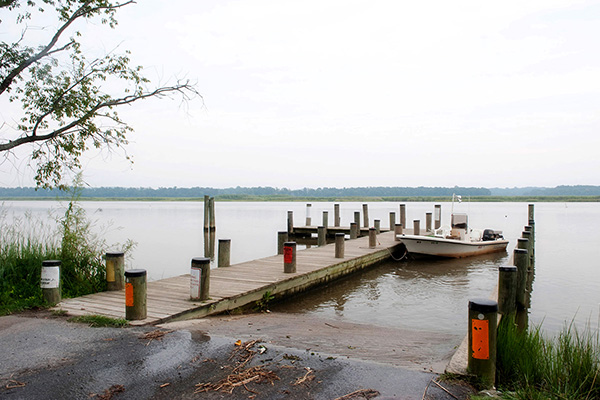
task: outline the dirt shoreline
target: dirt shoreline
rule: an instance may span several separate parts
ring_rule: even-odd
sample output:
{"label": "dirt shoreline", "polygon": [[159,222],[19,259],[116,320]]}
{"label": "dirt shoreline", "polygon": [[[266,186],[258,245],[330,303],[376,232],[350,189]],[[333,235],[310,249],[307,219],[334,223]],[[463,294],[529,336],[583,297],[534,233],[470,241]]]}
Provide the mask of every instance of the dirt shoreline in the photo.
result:
{"label": "dirt shoreline", "polygon": [[[445,390],[438,387],[439,376],[432,372],[439,361],[429,351],[435,341],[444,340],[444,336],[357,324],[336,322],[299,314],[275,313],[221,316],[169,324],[159,327],[99,328],[68,322],[65,317],[56,317],[47,312],[40,312],[0,317],[0,341],[4,353],[0,361],[0,398],[29,400],[55,398],[86,399],[316,399],[332,400],[356,392],[355,398],[398,399],[467,399],[472,389],[459,382],[439,382]],[[230,381],[237,376],[241,381]]]}

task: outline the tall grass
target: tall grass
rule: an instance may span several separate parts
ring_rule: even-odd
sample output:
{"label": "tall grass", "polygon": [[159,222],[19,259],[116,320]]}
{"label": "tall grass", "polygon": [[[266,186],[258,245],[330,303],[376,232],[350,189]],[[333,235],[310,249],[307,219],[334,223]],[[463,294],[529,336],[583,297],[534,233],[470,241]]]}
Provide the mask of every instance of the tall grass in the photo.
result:
{"label": "tall grass", "polygon": [[[54,217],[56,223],[52,224],[28,215],[8,221],[6,210],[0,212],[0,315],[29,308],[42,307],[44,303],[40,286],[41,264],[43,260],[61,260],[61,284],[63,297],[73,297],[105,290],[106,286],[104,255],[108,248],[105,240],[93,231],[94,224],[87,217],[84,209],[80,207],[78,202],[81,191],[81,182],[76,180],[74,187],[70,189],[71,199],[63,216]],[[122,248],[127,251],[135,245],[129,240]]]}
{"label": "tall grass", "polygon": [[600,399],[600,343],[598,333],[588,326],[580,331],[573,323],[566,325],[556,337],[547,338],[542,335],[540,325],[527,332],[518,332],[514,323],[510,318],[503,318],[498,331],[497,381],[500,388],[515,392],[507,398],[522,399]]}

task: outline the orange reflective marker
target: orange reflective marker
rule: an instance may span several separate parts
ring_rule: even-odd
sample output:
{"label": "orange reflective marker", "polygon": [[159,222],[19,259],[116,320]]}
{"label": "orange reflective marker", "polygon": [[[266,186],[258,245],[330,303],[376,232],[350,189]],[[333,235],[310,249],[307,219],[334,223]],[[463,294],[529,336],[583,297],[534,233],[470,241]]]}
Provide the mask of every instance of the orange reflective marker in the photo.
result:
{"label": "orange reflective marker", "polygon": [[134,305],[133,287],[133,283],[126,283],[125,290],[125,305],[128,307],[133,307]]}
{"label": "orange reflective marker", "polygon": [[472,350],[473,352],[472,357],[475,359],[481,359],[485,360],[489,359],[489,320],[484,320],[472,319]]}

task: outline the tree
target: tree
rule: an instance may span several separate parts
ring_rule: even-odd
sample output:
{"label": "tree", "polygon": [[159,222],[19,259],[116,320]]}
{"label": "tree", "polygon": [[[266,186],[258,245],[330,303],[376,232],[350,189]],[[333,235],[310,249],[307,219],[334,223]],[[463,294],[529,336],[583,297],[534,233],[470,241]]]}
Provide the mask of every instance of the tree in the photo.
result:
{"label": "tree", "polygon": [[[142,66],[130,67],[130,53],[116,54],[111,52],[100,57],[88,58],[82,49],[81,34],[77,27],[80,23],[97,20],[113,29],[116,25],[115,13],[120,9],[135,2],[131,0],[119,2],[108,0],[0,0],[1,27],[7,14],[14,16],[16,27],[22,27],[21,36],[12,41],[0,43],[0,98],[19,106],[14,108],[21,114],[3,122],[0,128],[0,151],[8,158],[14,149],[31,146],[30,158],[36,172],[35,179],[37,186],[45,188],[64,187],[63,173],[81,169],[80,158],[85,151],[94,148],[122,149],[128,142],[127,136],[133,129],[119,117],[115,108],[148,98],[159,98],[176,94],[181,95],[184,101],[199,95],[190,80],[179,80],[173,85],[148,89],[150,81],[142,75]],[[30,44],[28,21],[50,14],[57,18],[57,27],[38,45]]]}

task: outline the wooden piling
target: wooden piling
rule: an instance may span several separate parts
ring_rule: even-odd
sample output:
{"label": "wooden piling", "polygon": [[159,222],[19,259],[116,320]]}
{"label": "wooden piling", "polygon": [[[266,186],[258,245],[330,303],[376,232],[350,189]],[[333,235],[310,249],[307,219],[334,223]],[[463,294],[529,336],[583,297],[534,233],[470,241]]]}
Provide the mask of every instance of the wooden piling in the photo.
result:
{"label": "wooden piling", "polygon": [[516,300],[517,308],[522,309],[526,308],[526,296],[525,292],[528,268],[529,266],[529,261],[528,250],[525,248],[515,248],[513,257],[514,263],[518,270],[517,275],[517,287]]}
{"label": "wooden piling", "polygon": [[210,223],[209,201],[209,199],[210,199],[208,195],[204,195],[204,231],[209,231]]}
{"label": "wooden piling", "polygon": [[322,226],[321,226],[318,227],[317,236],[317,245],[320,247],[326,245],[326,227]]}
{"label": "wooden piling", "polygon": [[345,234],[343,233],[336,233],[335,238],[335,258],[344,258],[345,244]]}
{"label": "wooden piling", "polygon": [[528,245],[527,249],[529,253],[530,259],[530,263],[533,264],[534,258],[534,242],[533,238],[532,227],[530,226],[525,226],[525,230],[522,233],[522,237],[528,240]]}
{"label": "wooden piling", "polygon": [[127,320],[141,320],[147,318],[147,272],[143,269],[133,269],[125,271],[125,312]]}
{"label": "wooden piling", "polygon": [[323,211],[322,216],[322,225],[327,231],[328,225],[328,211]]}
{"label": "wooden piling", "polygon": [[413,223],[413,234],[416,235],[420,235],[420,220],[414,220]]}
{"label": "wooden piling", "polygon": [[432,232],[432,213],[426,213],[426,232]]}
{"label": "wooden piling", "polygon": [[390,231],[393,231],[395,229],[396,221],[396,213],[394,212],[390,212],[389,215],[389,227]]}
{"label": "wooden piling", "polygon": [[374,222],[374,226],[376,230],[376,232],[378,235],[381,231],[381,224],[379,219],[375,219]]}
{"label": "wooden piling", "polygon": [[358,236],[358,228],[356,223],[354,222],[353,221],[350,225],[350,239],[356,239]]}
{"label": "wooden piling", "polygon": [[208,300],[210,292],[210,259],[206,257],[196,257],[191,260],[190,300]]}
{"label": "wooden piling", "polygon": [[406,205],[404,204],[400,204],[400,224],[404,227],[406,227]]}
{"label": "wooden piling", "polygon": [[334,204],[334,226],[336,227],[340,227],[341,222],[340,217],[340,205],[338,204]]}
{"label": "wooden piling", "polygon": [[287,214],[287,230],[288,234],[294,233],[293,232],[293,226],[294,228],[293,221],[293,211],[288,211]]}
{"label": "wooden piling", "polygon": [[286,242],[284,245],[284,252],[283,256],[284,262],[284,273],[296,273],[296,242]]}
{"label": "wooden piling", "polygon": [[218,268],[226,267],[230,267],[230,257],[231,243],[231,239],[219,239],[218,250]]}
{"label": "wooden piling", "polygon": [[61,300],[61,293],[60,276],[61,260],[45,260],[42,261],[40,285],[45,302],[51,305],[58,304]]}
{"label": "wooden piling", "polygon": [[499,269],[498,292],[498,305],[499,313],[506,315],[512,314],[516,312],[516,296],[517,290],[518,268],[514,266],[500,266]]}
{"label": "wooden piling", "polygon": [[369,223],[368,208],[368,204],[364,204],[362,205],[363,211],[363,220],[364,226],[365,228],[369,228]]}
{"label": "wooden piling", "polygon": [[107,291],[117,291],[125,289],[124,268],[124,252],[107,252],[105,255],[106,279],[107,279]]}
{"label": "wooden piling", "polygon": [[356,225],[358,232],[359,235],[360,233],[360,226],[361,228],[360,219],[360,211],[355,211],[354,214],[354,222]]}
{"label": "wooden piling", "polygon": [[529,224],[534,223],[534,204],[528,204],[528,222]]}
{"label": "wooden piling", "polygon": [[496,362],[497,324],[497,319],[498,303],[492,300],[484,299],[473,299],[469,303],[468,356],[468,372],[478,377],[487,388],[492,388],[495,384]]}
{"label": "wooden piling", "polygon": [[438,204],[434,206],[434,229],[439,229],[441,226],[441,206],[442,205]]}
{"label": "wooden piling", "polygon": [[311,212],[312,204],[308,203],[310,204],[306,204],[306,226],[311,226]]}
{"label": "wooden piling", "polygon": [[402,224],[395,224],[394,233],[395,231],[395,240],[398,241],[400,240],[398,236],[402,234]]}
{"label": "wooden piling", "polygon": [[376,229],[374,228],[369,228],[369,248],[375,248],[376,246],[377,241],[376,236]]}
{"label": "wooden piling", "polygon": [[210,229],[211,231],[215,231],[216,230],[215,211],[215,201],[214,197],[211,197],[209,200],[210,214]]}
{"label": "wooden piling", "polygon": [[277,241],[277,254],[279,255],[283,254],[284,243],[288,241],[289,240],[288,233],[287,231],[280,231],[278,232]]}

